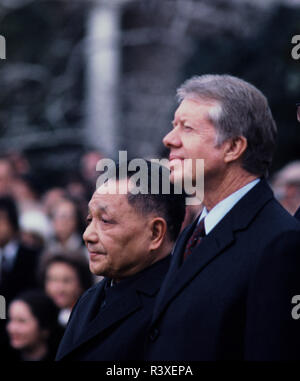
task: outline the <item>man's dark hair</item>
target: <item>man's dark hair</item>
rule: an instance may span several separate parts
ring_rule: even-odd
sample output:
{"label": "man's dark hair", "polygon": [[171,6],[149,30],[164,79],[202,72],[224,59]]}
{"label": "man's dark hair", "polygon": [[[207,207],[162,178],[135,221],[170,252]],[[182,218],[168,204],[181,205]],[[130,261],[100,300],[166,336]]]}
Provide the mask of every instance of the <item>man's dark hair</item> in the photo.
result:
{"label": "man's dark hair", "polygon": [[[146,189],[143,189],[143,193],[134,194],[129,191],[127,195],[129,204],[134,207],[137,212],[146,215],[154,213],[166,220],[170,240],[174,241],[177,239],[185,214],[185,194],[182,190],[181,194],[176,194],[174,186],[169,180],[170,174],[169,170],[165,167],[155,162],[141,159],[147,165],[147,182]],[[118,181],[126,178],[130,180],[132,176],[138,174],[141,168],[138,166],[134,169],[128,169],[130,162],[121,162],[116,165],[116,180]],[[155,194],[153,191],[154,187],[157,191]],[[140,185],[137,180],[136,186]],[[166,187],[168,192],[166,193]]]}
{"label": "man's dark hair", "polygon": [[0,211],[1,211],[5,212],[9,221],[15,232],[19,231],[18,212],[16,204],[13,198],[9,196],[4,196],[0,197]]}

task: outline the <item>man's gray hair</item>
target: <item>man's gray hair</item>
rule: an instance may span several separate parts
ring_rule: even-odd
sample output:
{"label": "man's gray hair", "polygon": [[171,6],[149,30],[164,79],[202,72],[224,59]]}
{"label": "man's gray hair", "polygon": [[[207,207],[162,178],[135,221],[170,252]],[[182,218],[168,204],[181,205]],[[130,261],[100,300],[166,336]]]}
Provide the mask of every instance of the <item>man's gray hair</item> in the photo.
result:
{"label": "man's gray hair", "polygon": [[277,128],[266,98],[256,87],[241,79],[228,75],[203,75],[193,77],[182,84],[177,91],[177,97],[180,102],[184,99],[192,98],[204,101],[215,101],[216,105],[210,111],[208,117],[213,124],[217,132],[217,145],[221,144],[228,139],[240,136],[244,136],[247,140],[247,148],[242,157],[242,165],[244,169],[253,174],[261,176],[266,176],[272,161],[275,148],[277,132]]}

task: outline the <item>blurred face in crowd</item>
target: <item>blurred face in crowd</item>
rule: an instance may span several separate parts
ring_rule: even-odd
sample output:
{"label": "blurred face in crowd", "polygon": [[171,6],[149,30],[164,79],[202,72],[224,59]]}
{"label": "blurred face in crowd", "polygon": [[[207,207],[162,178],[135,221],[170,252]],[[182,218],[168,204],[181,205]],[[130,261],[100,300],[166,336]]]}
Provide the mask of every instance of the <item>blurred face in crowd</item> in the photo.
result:
{"label": "blurred face in crowd", "polygon": [[73,181],[73,182],[68,183],[66,187],[68,193],[72,198],[77,199],[85,199],[86,193],[85,193],[86,191],[84,186],[81,182],[77,181]]}
{"label": "blurred face in crowd", "polygon": [[98,178],[99,174],[96,169],[97,164],[99,160],[103,158],[103,157],[100,153],[92,151],[84,155],[81,160],[81,172],[84,179],[92,183],[94,183],[94,181],[96,186],[96,180]]}
{"label": "blurred face in crowd", "polygon": [[[224,166],[222,145],[219,147],[216,146],[217,138],[217,133],[212,123],[208,117],[208,111],[216,107],[216,103],[211,101],[202,101],[188,98],[183,100],[175,112],[173,123],[173,129],[164,137],[163,142],[166,147],[170,149],[170,153],[169,157],[171,169],[170,181],[181,182],[183,180],[181,167],[184,159],[192,159],[192,164],[184,167],[185,174],[195,182],[196,176],[195,165],[196,159],[204,159],[204,170],[206,182],[217,174],[223,171]],[[176,165],[172,169],[172,160],[177,159],[181,165]],[[176,163],[173,160],[173,165]]]}
{"label": "blurred face in crowd", "polygon": [[7,195],[10,193],[10,189],[12,185],[13,179],[13,170],[11,165],[8,161],[4,159],[0,159],[0,195]]}
{"label": "blurred face in crowd", "polygon": [[46,292],[52,299],[59,308],[72,308],[82,293],[83,292],[78,275],[76,271],[73,267],[66,263],[58,262],[54,262],[50,264],[46,272],[45,289]]}
{"label": "blurred face in crowd", "polygon": [[14,238],[16,233],[8,218],[6,211],[0,210],[0,247],[4,247],[8,242]]}
{"label": "blurred face in crowd", "polygon": [[[128,203],[127,194],[101,194],[96,190],[89,204],[89,213],[87,219],[88,225],[83,236],[86,245],[90,255],[90,269],[95,274],[109,277],[117,281],[135,273],[148,266],[151,261],[151,242],[152,232],[150,228],[151,218],[140,214]],[[115,185],[121,184],[121,182],[111,182],[107,189],[114,189]],[[127,180],[122,180],[122,182],[127,182]]]}
{"label": "blurred face in crowd", "polygon": [[9,335],[10,341],[11,346],[15,349],[21,350],[32,349],[39,345],[45,341],[48,335],[48,331],[40,329],[39,323],[35,316],[32,313],[29,306],[24,302],[20,300],[16,300],[11,303],[8,314],[9,316],[9,321],[7,325],[7,330]]}
{"label": "blurred face in crowd", "polygon": [[274,190],[277,192],[275,194],[281,204],[289,213],[293,215],[297,210],[300,204],[300,184],[283,184],[282,186],[278,186],[278,188]]}
{"label": "blurred face in crowd", "polygon": [[28,161],[26,157],[20,152],[13,152],[9,154],[9,159],[15,169],[15,170],[18,175],[29,173],[30,170],[30,166]]}
{"label": "blurred face in crowd", "polygon": [[20,203],[28,201],[36,201],[37,197],[34,191],[31,187],[29,183],[20,178],[16,178],[14,181],[12,188],[12,193],[15,200]]}
{"label": "blurred face in crowd", "polygon": [[46,213],[49,217],[57,204],[64,200],[65,194],[65,193],[64,189],[60,188],[53,188],[49,190],[43,195],[43,206]]}
{"label": "blurred face in crowd", "polygon": [[77,225],[77,218],[76,211],[75,207],[73,203],[67,200],[66,200],[59,203],[57,207],[54,209],[53,218],[53,224],[55,233],[59,240],[63,242],[67,240],[75,231],[76,233]]}

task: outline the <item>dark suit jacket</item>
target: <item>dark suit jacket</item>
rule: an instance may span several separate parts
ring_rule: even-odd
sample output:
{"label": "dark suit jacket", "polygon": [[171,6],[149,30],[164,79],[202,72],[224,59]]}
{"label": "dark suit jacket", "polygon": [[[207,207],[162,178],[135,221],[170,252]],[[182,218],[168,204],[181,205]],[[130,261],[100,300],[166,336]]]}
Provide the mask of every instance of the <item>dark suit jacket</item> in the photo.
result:
{"label": "dark suit jacket", "polygon": [[158,295],[146,344],[146,360],[153,360],[261,360],[300,359],[300,320],[294,320],[291,313],[293,306],[291,300],[294,295],[300,295],[300,227],[298,222],[284,210],[274,198],[273,194],[266,181],[262,180],[239,201],[233,208],[200,243],[181,266],[181,259],[185,245],[191,233],[193,225],[184,230],[176,244],[169,271]]}
{"label": "dark suit jacket", "polygon": [[39,256],[37,252],[33,250],[22,245],[20,245],[17,252],[15,260],[11,269],[5,274],[4,278],[0,280],[0,294],[4,296],[6,300],[7,304],[16,296],[27,289],[33,288],[37,287],[37,268]]}
{"label": "dark suit jacket", "polygon": [[138,360],[143,358],[143,349],[148,326],[151,320],[155,297],[158,292],[164,277],[168,269],[170,261],[170,255],[139,273],[120,282],[112,287],[106,287],[110,280],[105,279],[90,289],[82,296],[77,304],[73,309],[66,331],[58,350],[56,360],[112,361],[123,360]]}
{"label": "dark suit jacket", "polygon": [[299,207],[294,216],[299,220],[300,220],[300,207]]}

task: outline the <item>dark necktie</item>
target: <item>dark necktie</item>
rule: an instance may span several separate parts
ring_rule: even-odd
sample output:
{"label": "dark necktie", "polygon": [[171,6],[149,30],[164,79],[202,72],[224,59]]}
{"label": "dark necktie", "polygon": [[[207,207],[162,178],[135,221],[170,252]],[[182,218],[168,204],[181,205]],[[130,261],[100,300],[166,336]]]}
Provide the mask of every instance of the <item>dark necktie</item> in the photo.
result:
{"label": "dark necktie", "polygon": [[204,217],[196,226],[191,236],[188,241],[185,249],[184,254],[183,260],[185,260],[191,253],[193,248],[195,248],[201,241],[201,239],[205,236]]}

